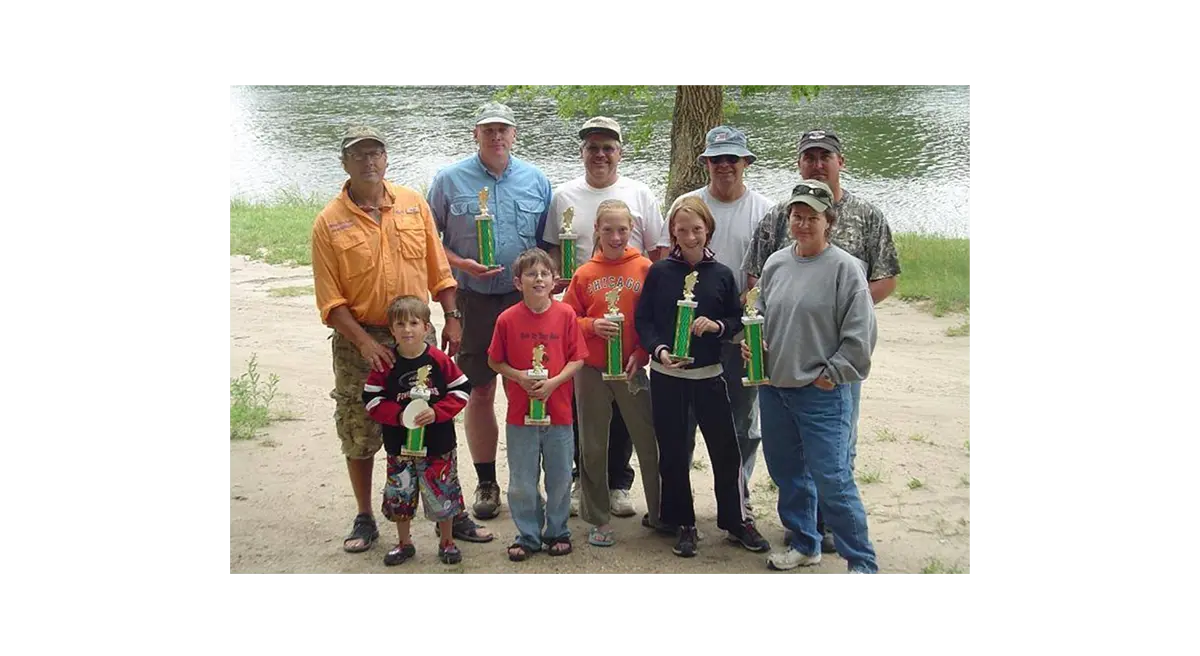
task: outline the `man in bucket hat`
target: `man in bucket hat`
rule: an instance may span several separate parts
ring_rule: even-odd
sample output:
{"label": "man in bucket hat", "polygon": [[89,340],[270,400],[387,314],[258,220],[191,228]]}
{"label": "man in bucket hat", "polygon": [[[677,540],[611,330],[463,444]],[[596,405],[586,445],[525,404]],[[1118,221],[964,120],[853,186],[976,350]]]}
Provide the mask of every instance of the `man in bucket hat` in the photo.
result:
{"label": "man in bucket hat", "polygon": [[[840,137],[833,130],[815,129],[804,132],[798,144],[798,165],[802,179],[813,179],[826,183],[833,193],[832,210],[837,218],[829,240],[862,262],[873,301],[877,304],[889,296],[895,289],[897,277],[901,271],[896,250],[888,223],[881,211],[869,202],[841,186],[840,175],[845,163]],[[788,231],[788,201],[773,207],[760,223],[747,251],[741,268],[750,278],[752,282],[756,282],[768,257],[791,241]],[[862,384],[857,382],[851,385],[853,408],[851,421],[850,448],[851,467],[855,458]],[[827,553],[834,552],[832,536],[825,531],[821,549]],[[824,532],[824,525],[819,516],[818,525]]]}
{"label": "man in bucket hat", "polygon": [[[463,321],[463,338],[456,362],[471,382],[472,391],[463,415],[467,440],[479,481],[472,510],[481,520],[497,516],[501,503],[501,492],[495,471],[499,432],[494,410],[496,374],[487,364],[487,351],[498,314],[522,299],[513,282],[513,265],[520,252],[539,245],[538,235],[542,234],[551,197],[551,184],[543,172],[511,154],[518,133],[514,113],[507,105],[489,101],[478,108],[472,122],[472,135],[478,147],[475,153],[437,172],[429,189],[428,200],[459,287],[456,301]],[[475,217],[480,214],[480,190],[488,189],[487,206],[494,220],[496,268],[489,268],[479,262]]]}
{"label": "man in bucket hat", "polygon": [[[743,259],[759,221],[769,212],[772,203],[766,196],[747,187],[744,181],[744,172],[757,158],[749,149],[746,134],[735,128],[721,124],[706,134],[706,148],[697,159],[707,170],[710,182],[707,186],[685,193],[680,197],[696,196],[702,199],[712,212],[716,225],[710,246],[716,259],[735,272],[740,272]],[[743,465],[743,495],[748,509],[750,496],[748,482],[753,472],[761,437],[757,424],[757,388],[743,386],[741,380],[745,369],[739,346],[742,337],[739,333],[722,346],[722,363],[733,415],[735,431]],[[746,275],[735,275],[738,291],[743,296],[750,287]],[[689,418],[690,434],[694,442],[696,420]]]}

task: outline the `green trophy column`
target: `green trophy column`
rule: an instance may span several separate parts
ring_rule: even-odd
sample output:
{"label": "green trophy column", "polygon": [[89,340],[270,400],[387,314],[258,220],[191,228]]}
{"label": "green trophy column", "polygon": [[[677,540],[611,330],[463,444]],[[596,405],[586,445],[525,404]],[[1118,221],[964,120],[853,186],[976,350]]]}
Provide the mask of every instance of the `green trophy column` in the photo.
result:
{"label": "green trophy column", "polygon": [[765,373],[765,365],[762,335],[762,330],[764,318],[760,316],[742,316],[745,332],[745,339],[750,351],[751,358],[747,363],[747,376],[742,378],[742,385],[748,387],[769,384],[770,382]]}
{"label": "green trophy column", "polygon": [[690,350],[692,335],[691,326],[695,318],[695,310],[698,304],[694,301],[680,299],[677,303],[677,316],[671,360],[678,362],[690,363],[695,360],[690,355]]}
{"label": "green trophy column", "polygon": [[606,368],[602,376],[602,380],[626,380],[627,377],[624,372],[623,351],[623,330],[624,314],[617,313],[604,315],[605,319],[617,324],[619,332],[613,337],[607,339],[606,348]]}
{"label": "green trophy column", "polygon": [[[536,399],[530,398],[529,403],[529,411],[525,419],[525,425],[549,425],[551,420],[546,411],[545,401]],[[529,370],[525,373],[533,380],[548,380],[548,374],[545,370],[539,371],[533,370]]]}

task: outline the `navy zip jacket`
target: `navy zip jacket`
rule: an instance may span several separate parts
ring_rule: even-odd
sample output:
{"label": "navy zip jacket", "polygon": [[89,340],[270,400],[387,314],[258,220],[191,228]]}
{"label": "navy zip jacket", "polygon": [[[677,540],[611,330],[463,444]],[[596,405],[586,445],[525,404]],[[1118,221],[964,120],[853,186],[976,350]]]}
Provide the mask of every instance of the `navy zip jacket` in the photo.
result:
{"label": "navy zip jacket", "polygon": [[712,251],[706,248],[702,259],[694,268],[683,259],[677,245],[668,257],[656,262],[649,268],[635,312],[635,327],[642,345],[655,361],[659,361],[661,348],[672,349],[677,315],[677,302],[683,298],[684,278],[694,270],[699,274],[694,291],[695,317],[704,316],[721,324],[721,331],[692,337],[690,354],[694,361],[683,368],[692,369],[721,363],[721,341],[727,342],[742,330],[740,299],[733,272],[725,265],[715,260]]}

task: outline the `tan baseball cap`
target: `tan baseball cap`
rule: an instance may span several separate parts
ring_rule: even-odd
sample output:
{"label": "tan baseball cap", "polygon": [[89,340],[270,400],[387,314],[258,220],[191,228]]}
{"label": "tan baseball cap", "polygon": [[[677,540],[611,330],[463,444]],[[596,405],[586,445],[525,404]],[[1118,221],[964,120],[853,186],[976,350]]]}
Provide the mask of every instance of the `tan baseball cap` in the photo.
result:
{"label": "tan baseball cap", "polygon": [[579,138],[586,139],[591,133],[604,133],[614,138],[620,143],[622,139],[621,129],[618,123],[614,119],[602,116],[597,116],[590,119],[584,123],[579,132]]}
{"label": "tan baseball cap", "polygon": [[387,150],[387,144],[381,133],[372,127],[359,125],[349,126],[343,133],[341,140],[341,152],[345,152],[346,149],[355,144],[365,140],[373,140],[378,142]]}

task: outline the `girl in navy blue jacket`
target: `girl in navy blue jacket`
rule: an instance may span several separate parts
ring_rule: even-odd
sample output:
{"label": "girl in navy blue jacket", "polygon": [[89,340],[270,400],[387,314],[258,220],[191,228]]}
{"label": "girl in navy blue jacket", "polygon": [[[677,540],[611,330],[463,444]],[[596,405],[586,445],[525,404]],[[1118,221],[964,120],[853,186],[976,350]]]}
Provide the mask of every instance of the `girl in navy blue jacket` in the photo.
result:
{"label": "girl in navy blue jacket", "polygon": [[[731,269],[717,261],[708,246],[716,226],[710,210],[699,197],[679,198],[669,213],[668,226],[673,251],[666,258],[650,266],[635,313],[635,325],[640,340],[651,356],[651,392],[654,426],[659,447],[659,466],[662,488],[661,523],[680,527],[679,541],[672,551],[681,558],[695,556],[697,535],[691,487],[687,428],[689,412],[693,413],[704,436],[712,465],[718,512],[718,527],[728,532],[730,539],[757,553],[770,547],[745,512],[741,462],[721,361],[720,341],[727,341],[742,330],[739,296]],[[693,336],[689,356],[694,360],[686,364],[671,359],[678,301],[682,299],[687,275],[697,273],[692,299],[697,303],[690,329]]]}

